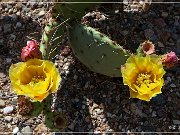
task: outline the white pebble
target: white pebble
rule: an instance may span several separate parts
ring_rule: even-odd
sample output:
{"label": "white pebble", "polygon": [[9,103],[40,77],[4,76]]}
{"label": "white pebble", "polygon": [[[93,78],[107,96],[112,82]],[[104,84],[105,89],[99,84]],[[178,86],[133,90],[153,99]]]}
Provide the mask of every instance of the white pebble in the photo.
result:
{"label": "white pebble", "polygon": [[20,130],[18,129],[20,128],[16,127],[14,128],[12,133],[14,134],[18,134],[16,133]]}
{"label": "white pebble", "polygon": [[7,114],[12,112],[14,108],[12,107],[14,106],[8,106],[3,109],[3,114]]}
{"label": "white pebble", "polygon": [[6,122],[11,122],[13,118],[11,116],[7,116],[4,118]]}

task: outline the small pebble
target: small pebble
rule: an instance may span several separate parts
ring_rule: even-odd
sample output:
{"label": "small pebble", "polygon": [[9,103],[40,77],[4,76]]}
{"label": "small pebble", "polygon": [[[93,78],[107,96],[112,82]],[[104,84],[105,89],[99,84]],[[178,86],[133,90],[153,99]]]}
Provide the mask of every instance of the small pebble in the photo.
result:
{"label": "small pebble", "polygon": [[21,131],[23,134],[24,135],[31,135],[32,133],[32,128],[31,130],[30,126],[28,126],[24,127]]}
{"label": "small pebble", "polygon": [[5,105],[5,101],[1,99],[0,100],[0,107],[4,107]]}
{"label": "small pebble", "polygon": [[74,126],[75,126],[73,122],[67,127],[73,131],[74,130]]}
{"label": "small pebble", "polygon": [[16,23],[16,28],[18,28],[22,27],[22,24],[19,22]]}
{"label": "small pebble", "polygon": [[76,80],[78,79],[78,76],[76,75],[75,74],[73,78]]}
{"label": "small pebble", "polygon": [[150,39],[154,34],[154,31],[150,29],[147,29],[143,32],[145,32],[145,35],[146,39]]}
{"label": "small pebble", "polygon": [[175,88],[177,86],[173,83],[169,85],[171,86],[169,87]]}
{"label": "small pebble", "polygon": [[161,16],[165,18],[168,17],[168,12],[163,12],[162,11]]}
{"label": "small pebble", "polygon": [[25,135],[20,132],[17,132],[17,135]]}
{"label": "small pebble", "polygon": [[82,109],[85,109],[86,108],[85,105],[82,105]]}
{"label": "small pebble", "polygon": [[5,116],[5,118],[4,118],[6,122],[11,122],[13,118],[10,116]]}
{"label": "small pebble", "polygon": [[13,62],[12,61],[12,59],[10,58],[6,58],[6,62],[9,63]]}
{"label": "small pebble", "polygon": [[158,45],[158,47],[164,48],[165,47],[163,43],[159,42],[157,43]]}
{"label": "small pebble", "polygon": [[152,117],[156,117],[157,115],[156,116],[156,111],[153,111],[152,113]]}
{"label": "small pebble", "polygon": [[178,125],[180,125],[180,120],[173,120],[173,124]]}
{"label": "small pebble", "polygon": [[3,109],[3,114],[8,114],[12,112],[14,108],[12,107],[14,106],[8,106]]}
{"label": "small pebble", "polygon": [[40,17],[44,15],[45,15],[45,11],[43,10],[39,12],[38,15]]}
{"label": "small pebble", "polygon": [[12,14],[11,16],[14,22],[15,20],[15,23],[18,19],[18,15],[16,14]]}
{"label": "small pebble", "polygon": [[17,128],[16,126],[13,130],[12,134],[13,132],[13,134],[17,134],[19,130],[18,126]]}

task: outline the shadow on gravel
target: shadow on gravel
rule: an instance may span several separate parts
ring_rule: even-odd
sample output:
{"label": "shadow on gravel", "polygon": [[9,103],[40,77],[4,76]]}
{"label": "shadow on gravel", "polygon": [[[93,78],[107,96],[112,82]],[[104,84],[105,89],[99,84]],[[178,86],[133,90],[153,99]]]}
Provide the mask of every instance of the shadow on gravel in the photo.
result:
{"label": "shadow on gravel", "polygon": [[[15,14],[11,14],[13,15],[5,15],[1,16],[0,21],[0,61],[1,65],[0,68],[0,72],[5,74],[8,75],[8,70],[10,66],[12,63],[16,63],[21,61],[20,54],[21,56],[21,49],[25,46],[27,41],[30,40],[29,38],[33,38],[32,37],[38,41],[40,41],[41,36],[40,34],[42,30],[42,29],[38,21],[33,21],[31,17],[25,16],[19,16]],[[28,39],[27,36],[29,37]]]}
{"label": "shadow on gravel", "polygon": [[[129,92],[128,87],[123,84],[122,78],[112,78],[91,72],[75,58],[75,61],[70,64],[68,74],[62,73],[61,75],[63,79],[62,84],[60,89],[57,93],[57,99],[55,102],[55,110],[64,113],[68,118],[68,126],[65,130],[65,132],[91,132],[95,131],[106,132],[143,132],[163,132],[167,131],[172,132],[178,131],[177,125],[173,125],[173,120],[178,120],[179,116],[176,114],[178,109],[180,109],[178,102],[179,101],[178,97],[175,93],[171,94],[169,86],[165,85],[162,90],[164,92],[154,98],[149,102],[142,101],[137,99],[129,99]],[[172,129],[172,125],[176,127],[175,129]]]}

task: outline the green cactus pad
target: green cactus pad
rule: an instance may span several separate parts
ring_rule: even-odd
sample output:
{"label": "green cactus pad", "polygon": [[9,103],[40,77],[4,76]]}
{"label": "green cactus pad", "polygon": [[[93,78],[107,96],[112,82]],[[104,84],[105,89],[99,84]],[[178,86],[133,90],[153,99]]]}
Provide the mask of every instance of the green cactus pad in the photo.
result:
{"label": "green cactus pad", "polygon": [[[84,15],[85,15],[86,12],[92,8],[93,8],[101,3],[92,3],[95,2],[101,2],[106,0],[84,0],[79,2],[76,0],[55,0],[55,2],[60,2],[62,3],[55,3],[53,8],[52,11],[53,18],[57,18],[55,17],[59,16],[64,20],[65,20],[69,18],[72,20],[82,19],[80,18]],[[66,2],[67,3],[64,3],[62,2]],[[80,2],[85,2],[83,3]],[[85,3],[86,2],[88,3]]]}
{"label": "green cactus pad", "polygon": [[45,26],[40,45],[40,51],[42,52],[43,58],[44,59],[51,59],[55,57],[55,55],[57,55],[59,50],[57,49],[60,45],[59,44],[61,43],[64,32],[65,28],[65,25],[58,22],[53,19]]}
{"label": "green cactus pad", "polygon": [[32,102],[33,106],[33,109],[30,113],[31,118],[32,117],[36,117],[37,116],[42,112],[44,105],[43,103],[37,102]]}
{"label": "green cactus pad", "polygon": [[70,42],[73,51],[76,57],[86,66],[91,70],[98,73],[109,76],[114,77],[121,77],[121,65],[124,65],[126,61],[130,54],[119,45],[114,42],[108,38],[108,37],[92,28],[84,25],[75,23],[72,28],[69,29]]}

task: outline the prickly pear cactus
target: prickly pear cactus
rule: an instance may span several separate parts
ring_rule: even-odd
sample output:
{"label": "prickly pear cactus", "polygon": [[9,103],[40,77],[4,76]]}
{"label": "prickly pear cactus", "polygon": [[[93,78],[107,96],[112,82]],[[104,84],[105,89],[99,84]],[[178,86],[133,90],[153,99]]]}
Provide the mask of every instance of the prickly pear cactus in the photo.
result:
{"label": "prickly pear cactus", "polygon": [[[85,14],[86,10],[89,10],[100,3],[71,3],[73,2],[78,2],[74,0],[68,1],[70,0],[68,0],[63,3],[55,4],[52,10],[52,18],[56,19],[59,15],[60,19],[58,22],[59,24],[63,22],[65,20],[69,19],[68,23],[70,27],[69,28],[69,33],[70,43],[73,50],[73,51],[79,60],[91,70],[98,73],[113,77],[120,77],[121,75],[120,69],[121,67],[126,61],[129,55],[130,54],[119,45],[114,42],[104,35],[92,28],[81,24],[78,24],[78,20],[80,22],[81,17]],[[59,44],[58,40],[51,45],[50,40],[53,36],[53,32],[55,32],[51,29],[57,28],[57,24],[53,23],[50,22],[45,28],[42,38],[42,41],[40,45],[40,48],[43,53],[44,59],[48,59],[50,54],[54,56],[56,54],[51,52],[51,51],[55,49],[55,45]],[[66,27],[63,24],[60,28],[55,30],[57,30],[54,36],[55,38],[63,35],[63,31],[62,29]],[[90,2],[100,2],[103,0],[93,0]],[[90,1],[86,0],[82,2],[88,2]]]}
{"label": "prickly pear cactus", "polygon": [[42,53],[43,59],[51,59],[58,53],[58,49],[57,49],[61,43],[65,27],[66,26],[62,23],[57,22],[55,19],[51,19],[49,23],[45,26],[40,45],[40,50]]}
{"label": "prickly pear cactus", "polygon": [[111,40],[106,36],[92,28],[84,25],[75,23],[72,28],[69,29],[69,33],[71,46],[74,53],[79,60],[91,70],[98,73],[113,77],[120,77],[121,75],[120,69],[121,67],[126,61],[129,56],[129,53],[125,50],[122,47]]}
{"label": "prickly pear cactus", "polygon": [[[77,3],[77,0],[63,0],[65,1],[59,0],[54,0],[54,2],[62,2],[60,3],[54,3],[54,5],[51,12],[51,18],[48,18],[49,21],[47,25],[45,26],[40,45],[40,49],[42,53],[43,59],[49,59],[54,58],[55,55],[58,54],[58,49],[56,49],[60,46],[62,39],[61,37],[66,33],[66,26],[68,25],[65,25],[66,21],[68,20],[69,23],[73,21],[77,21],[80,20],[87,10],[89,10],[95,6],[101,4],[99,3]],[[101,2],[103,0],[91,0],[90,2]],[[88,2],[90,1],[89,0],[85,0],[82,2]]]}
{"label": "prickly pear cactus", "polygon": [[43,113],[45,117],[45,123],[48,128],[50,128],[51,131],[63,131],[64,129],[64,127],[65,129],[67,125],[67,121],[66,116],[60,113],[58,113],[54,111],[52,111],[51,107],[52,95],[49,95],[43,102],[44,106],[43,111]]}
{"label": "prickly pear cactus", "polygon": [[[77,20],[81,19],[82,16],[88,11],[96,6],[100,4],[100,3],[97,2],[101,2],[106,0],[84,0],[80,2],[79,2],[76,0],[55,0],[55,2],[62,2],[60,3],[55,3],[53,8],[52,10],[52,14],[53,18],[56,18],[58,15],[61,19],[65,20],[68,19],[73,20]],[[97,3],[93,3],[94,2],[95,2]]]}

